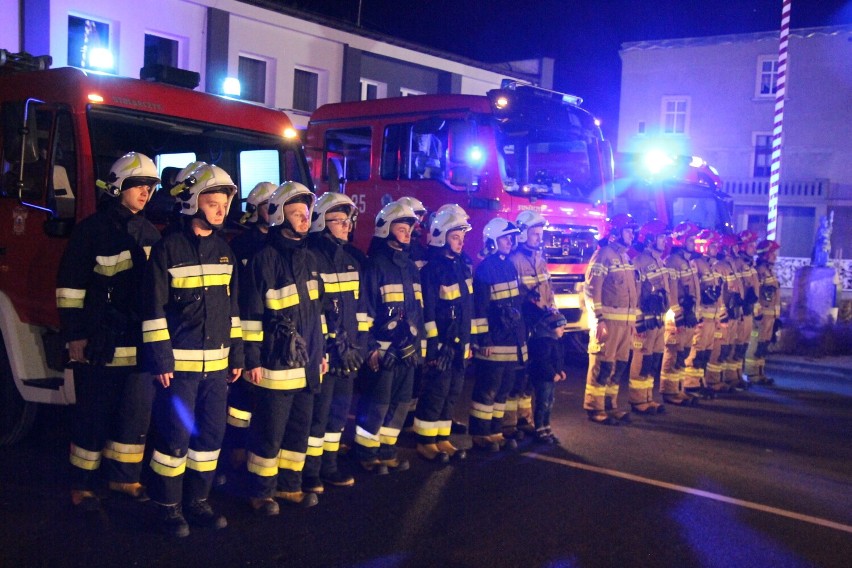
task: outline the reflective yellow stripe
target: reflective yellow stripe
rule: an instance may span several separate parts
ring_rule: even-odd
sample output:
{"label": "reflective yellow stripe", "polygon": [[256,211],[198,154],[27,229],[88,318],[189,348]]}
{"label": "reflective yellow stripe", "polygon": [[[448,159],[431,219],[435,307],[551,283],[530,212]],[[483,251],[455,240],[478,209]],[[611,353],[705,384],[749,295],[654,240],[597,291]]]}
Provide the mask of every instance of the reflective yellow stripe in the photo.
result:
{"label": "reflective yellow stripe", "polygon": [[382,426],[379,432],[379,437],[380,443],[390,445],[395,445],[397,441],[400,432],[400,428],[393,428]]}
{"label": "reflective yellow stripe", "polygon": [[298,292],[295,284],[291,284],[282,288],[267,290],[265,294],[265,305],[268,309],[275,310],[279,310],[297,305],[299,302]]}
{"label": "reflective yellow stripe", "polygon": [[196,350],[174,349],[173,352],[175,359],[175,371],[188,372],[211,372],[223,370],[228,368],[228,358],[230,347],[206,350]]}
{"label": "reflective yellow stripe", "polygon": [[591,385],[587,383],[585,389],[585,395],[596,397],[604,397],[606,393],[606,387],[597,385]]}
{"label": "reflective yellow stripe", "polygon": [[278,456],[278,468],[298,472],[303,470],[305,462],[305,454],[297,452],[281,449]]}
{"label": "reflective yellow stripe", "polygon": [[308,441],[307,456],[317,457],[322,455],[323,451],[323,438],[309,436]]}
{"label": "reflective yellow stripe", "polygon": [[436,422],[423,421],[419,419],[415,418],[413,424],[414,432],[420,436],[429,437],[434,437],[438,435],[439,424]]}
{"label": "reflective yellow stripe", "polygon": [[155,450],[152,455],[150,466],[154,472],[164,477],[176,477],[184,473],[186,467],[187,457],[178,457],[167,455]]}
{"label": "reflective yellow stripe", "polygon": [[126,250],[117,255],[109,256],[95,256],[96,264],[93,272],[110,277],[116,274],[129,269],[133,267],[132,257],[130,251]]}
{"label": "reflective yellow stripe", "polygon": [[357,312],[356,315],[356,319],[358,323],[358,331],[368,331],[372,328],[373,324],[373,318],[369,317],[369,315],[363,312]]}
{"label": "reflective yellow stripe", "polygon": [[460,298],[461,294],[459,284],[457,283],[449,286],[445,286],[441,285],[439,288],[439,299],[450,301]]}
{"label": "reflective yellow stripe", "polygon": [[465,281],[469,294],[473,294],[473,278],[469,278],[465,280]]}
{"label": "reflective yellow stripe", "polygon": [[471,320],[471,333],[475,335],[478,334],[487,333],[489,330],[488,322],[487,318],[475,318]]}
{"label": "reflective yellow stripe", "polygon": [[426,336],[428,338],[432,338],[437,337],[438,333],[437,327],[435,321],[425,322],[424,328],[425,326]]}
{"label": "reflective yellow stripe", "polygon": [[242,336],[244,341],[262,342],[264,335],[261,321],[253,320],[242,320],[241,322]]}
{"label": "reflective yellow stripe", "polygon": [[56,299],[58,308],[83,308],[86,294],[86,289],[61,288],[56,288]]}
{"label": "reflective yellow stripe", "polygon": [[373,434],[359,426],[356,426],[355,439],[355,443],[364,447],[371,448],[378,448],[381,444],[379,434]]}
{"label": "reflective yellow stripe", "polygon": [[380,287],[379,291],[384,303],[400,302],[404,302],[404,293],[402,284],[391,284]]}
{"label": "reflective yellow stripe", "polygon": [[272,477],[278,475],[278,457],[276,456],[272,458],[263,458],[253,453],[249,452],[247,458],[247,468],[249,472],[262,477]]}
{"label": "reflective yellow stripe", "polygon": [[[518,349],[514,346],[492,346],[490,355],[485,356],[481,350],[477,351],[475,357],[479,359],[500,362],[513,362],[518,361]],[[526,346],[524,345],[521,349],[523,361],[526,361]]]}
{"label": "reflective yellow stripe", "polygon": [[505,299],[517,296],[519,293],[517,281],[511,281],[509,282],[498,283],[490,286],[490,300],[496,300]]}
{"label": "reflective yellow stripe", "polygon": [[103,451],[104,458],[123,463],[140,463],[143,461],[145,444],[125,444],[108,440]]}
{"label": "reflective yellow stripe", "polygon": [[215,470],[217,466],[220,450],[204,451],[197,451],[190,448],[188,451],[187,458],[186,467],[195,471],[202,472],[210,472]]}
{"label": "reflective yellow stripe", "polygon": [[231,318],[231,323],[230,338],[242,338],[241,322],[239,317],[233,316]]}
{"label": "reflective yellow stripe", "polygon": [[320,276],[322,278],[326,292],[331,293],[354,292],[357,299],[359,288],[359,273],[354,271],[343,273],[321,273]]}
{"label": "reflective yellow stripe", "polygon": [[98,469],[101,461],[101,453],[90,451],[75,445],[72,443],[70,446],[70,463],[79,468],[84,470],[93,471]]}
{"label": "reflective yellow stripe", "polygon": [[273,370],[262,367],[262,379],[258,386],[273,390],[295,390],[303,388],[307,386],[306,373],[304,368],[299,368],[283,370]]}
{"label": "reflective yellow stripe", "polygon": [[168,270],[172,278],[171,285],[174,288],[186,289],[222,285],[229,285],[233,268],[232,264],[205,264],[182,267],[169,268]]}
{"label": "reflective yellow stripe", "polygon": [[423,300],[422,289],[421,285],[417,283],[413,283],[413,287],[414,295],[415,299],[420,302],[422,308],[423,304]]}
{"label": "reflective yellow stripe", "polygon": [[107,367],[112,367],[135,366],[137,363],[137,351],[136,347],[118,347],[114,350],[112,362],[107,363]]}
{"label": "reflective yellow stripe", "polygon": [[319,296],[318,280],[312,279],[307,281],[306,286],[308,291],[308,295],[310,300],[318,300]]}
{"label": "reflective yellow stripe", "polygon": [[241,410],[231,406],[228,406],[227,410],[228,414],[227,423],[233,427],[242,428],[248,428],[252,416],[251,412]]}
{"label": "reflective yellow stripe", "polygon": [[143,321],[142,325],[143,335],[143,342],[148,343],[160,341],[169,340],[170,336],[167,326],[167,320],[164,318],[158,318],[160,319],[148,320]]}

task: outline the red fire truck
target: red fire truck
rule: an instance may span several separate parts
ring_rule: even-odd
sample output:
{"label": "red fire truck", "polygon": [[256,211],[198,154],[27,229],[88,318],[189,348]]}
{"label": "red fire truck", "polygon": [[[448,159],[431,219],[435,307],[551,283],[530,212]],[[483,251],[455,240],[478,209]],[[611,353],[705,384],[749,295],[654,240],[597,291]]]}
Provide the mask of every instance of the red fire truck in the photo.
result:
{"label": "red fire truck", "polygon": [[579,294],[584,272],[606,218],[606,189],[613,177],[612,152],[594,117],[580,106],[581,98],[514,82],[505,82],[501,89],[489,91],[486,96],[460,95],[425,95],[323,105],[312,114],[308,127],[306,148],[318,192],[343,191],[355,201],[366,220],[357,226],[355,240],[365,248],[372,233],[372,220],[385,202],[407,195],[420,199],[431,212],[446,203],[459,203],[470,215],[474,230],[469,234],[468,251],[473,257],[482,247],[481,229],[495,215],[514,220],[522,210],[538,210],[551,223],[545,234],[545,246],[558,304],[567,317],[570,329],[577,331],[588,329]]}
{"label": "red fire truck", "polygon": [[[256,105],[199,92],[153,80],[139,80],[92,73],[72,68],[49,69],[50,57],[34,57],[0,50],[0,162],[3,178],[0,187],[0,383],[0,443],[10,443],[24,434],[34,418],[37,403],[69,404],[74,402],[73,378],[64,369],[55,298],[55,283],[58,264],[74,223],[94,212],[99,195],[95,180],[105,179],[114,160],[130,150],[143,152],[157,162],[165,184],[184,166],[197,159],[217,164],[230,173],[245,195],[259,181],[299,180],[312,188],[308,166],[297,133],[284,113]],[[159,191],[148,208],[160,203],[168,214],[174,201],[166,191]],[[197,74],[165,68],[165,76],[198,80]],[[241,208],[235,203],[230,216],[239,217]]]}
{"label": "red fire truck", "polygon": [[690,220],[700,226],[727,233],[733,230],[731,216],[732,200],[722,189],[722,181],[717,171],[704,160],[696,156],[671,156],[659,151],[651,150],[642,154],[616,154],[616,180],[609,213],[630,213],[640,225],[652,219],[664,220],[671,229],[682,221]]}

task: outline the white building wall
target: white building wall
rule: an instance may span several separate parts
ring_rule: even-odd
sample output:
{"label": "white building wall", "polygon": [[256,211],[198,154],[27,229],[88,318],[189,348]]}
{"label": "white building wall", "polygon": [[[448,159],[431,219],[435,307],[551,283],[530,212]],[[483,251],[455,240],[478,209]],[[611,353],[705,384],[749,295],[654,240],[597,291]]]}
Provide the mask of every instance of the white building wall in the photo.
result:
{"label": "white building wall", "polygon": [[20,35],[18,25],[20,16],[19,0],[0,0],[0,14],[3,14],[0,18],[0,49],[5,49],[11,52],[18,52],[20,49]]}

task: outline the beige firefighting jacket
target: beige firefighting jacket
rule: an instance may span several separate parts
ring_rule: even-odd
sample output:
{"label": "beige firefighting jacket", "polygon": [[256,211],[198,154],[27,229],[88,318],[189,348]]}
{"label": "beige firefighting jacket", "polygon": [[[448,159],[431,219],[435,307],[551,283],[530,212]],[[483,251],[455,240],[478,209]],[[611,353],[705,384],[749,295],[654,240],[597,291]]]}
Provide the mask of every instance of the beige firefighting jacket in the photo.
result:
{"label": "beige firefighting jacket", "polygon": [[601,247],[593,254],[586,272],[584,290],[587,309],[598,320],[635,322],[638,311],[638,297],[635,272],[627,253],[627,248],[617,241]]}

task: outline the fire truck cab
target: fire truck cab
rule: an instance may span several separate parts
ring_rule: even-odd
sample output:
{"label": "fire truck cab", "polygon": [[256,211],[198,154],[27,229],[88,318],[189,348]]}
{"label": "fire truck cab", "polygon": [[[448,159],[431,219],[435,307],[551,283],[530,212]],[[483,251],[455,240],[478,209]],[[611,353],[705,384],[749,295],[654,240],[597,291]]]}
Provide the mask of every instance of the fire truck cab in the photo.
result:
{"label": "fire truck cab", "polygon": [[[168,191],[175,174],[192,161],[203,160],[223,167],[240,187],[243,199],[258,181],[296,180],[313,187],[301,143],[287,116],[280,111],[191,90],[198,82],[197,73],[170,71],[172,76],[194,79],[195,85],[181,87],[150,80],[129,79],[68,68],[49,69],[50,57],[34,57],[0,50],[0,255],[0,402],[0,443],[9,443],[24,435],[32,422],[36,403],[69,404],[74,402],[73,380],[65,366],[64,346],[59,338],[55,291],[58,265],[74,224],[95,211],[100,194],[95,180],[105,180],[114,161],[128,151],[140,151],[155,160],[166,188],[156,192],[144,213],[162,224],[168,221],[174,202]],[[229,218],[239,219],[242,200],[235,200]]]}
{"label": "fire truck cab", "polygon": [[549,222],[544,243],[559,308],[565,312],[571,331],[588,330],[580,295],[586,264],[595,249],[606,218],[605,192],[613,177],[612,152],[593,116],[581,107],[579,98],[515,82],[504,82],[503,88],[489,91],[486,96],[462,95],[424,95],[323,105],[313,113],[307,131],[306,149],[318,192],[337,191],[350,195],[365,219],[356,227],[355,241],[365,249],[372,233],[372,221],[383,204],[407,195],[418,198],[432,213],[446,203],[458,203],[470,214],[473,231],[468,235],[467,252],[474,257],[482,248],[482,227],[497,215],[513,221],[522,210],[538,210]]}

